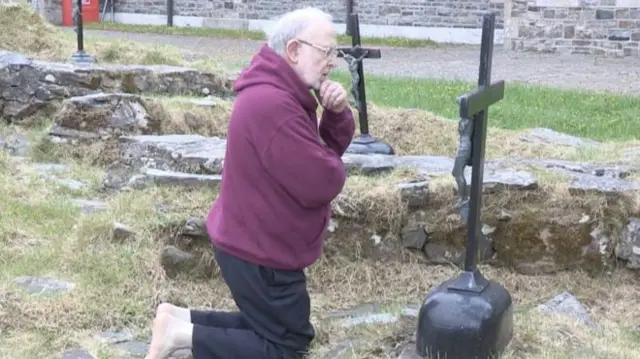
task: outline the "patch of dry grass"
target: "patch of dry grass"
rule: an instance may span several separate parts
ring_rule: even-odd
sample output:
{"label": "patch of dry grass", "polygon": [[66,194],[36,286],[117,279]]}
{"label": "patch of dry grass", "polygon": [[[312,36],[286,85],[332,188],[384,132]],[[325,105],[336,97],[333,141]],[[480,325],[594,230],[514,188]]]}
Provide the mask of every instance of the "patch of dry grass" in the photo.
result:
{"label": "patch of dry grass", "polygon": [[[0,4],[0,21],[2,28],[0,35],[0,49],[18,52],[43,60],[67,62],[77,49],[77,38],[74,32],[64,31],[47,22],[28,4]],[[128,40],[111,40],[93,36],[84,38],[84,49],[101,64],[130,64],[188,66],[192,65],[202,70],[216,72],[229,70],[219,62],[208,59],[190,63],[185,58],[182,52],[177,47],[160,44],[143,44]]]}

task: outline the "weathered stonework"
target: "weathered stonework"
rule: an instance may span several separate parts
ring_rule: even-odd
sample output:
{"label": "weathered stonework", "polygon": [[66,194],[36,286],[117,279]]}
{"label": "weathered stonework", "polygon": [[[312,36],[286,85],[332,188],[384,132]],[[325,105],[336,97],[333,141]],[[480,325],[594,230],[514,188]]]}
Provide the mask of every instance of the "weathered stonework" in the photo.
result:
{"label": "weathered stonework", "polygon": [[620,56],[638,56],[640,39],[640,0],[505,0],[504,10],[505,14],[505,45],[516,51],[556,52],[573,53],[602,54]]}
{"label": "weathered stonework", "polygon": [[[386,1],[372,0],[355,1],[354,9],[360,16],[360,23],[370,25],[387,25],[429,27],[482,28],[481,13],[491,10],[498,12],[498,28],[502,28],[502,0],[465,0],[455,1],[449,0],[427,1],[405,0]],[[211,26],[220,21],[231,22],[235,20],[272,20],[286,12],[305,6],[316,6],[332,14],[337,22],[344,22],[345,16],[345,0],[339,0],[292,2],[286,2],[275,0],[188,0],[174,2],[174,16],[189,16],[209,18]],[[163,15],[167,14],[167,2],[163,0],[149,0],[142,2],[135,0],[118,0],[115,6],[115,11],[119,13],[129,13]],[[56,2],[60,0],[46,0]]]}
{"label": "weathered stonework", "polygon": [[[465,0],[457,1],[445,0],[433,1],[397,0],[393,1],[362,0],[354,2],[354,9],[360,16],[360,24],[435,27],[473,28],[481,28],[482,24],[480,13],[490,10],[498,11],[500,20],[498,28],[502,28],[502,1],[484,0]],[[307,6],[316,6],[332,14],[338,22],[343,22],[345,18],[345,0],[310,1],[300,2],[286,2],[274,0],[229,0],[223,1],[189,0],[175,3],[174,15],[205,17],[223,19],[251,19],[270,20],[297,8]],[[151,0],[143,2],[132,0],[122,0],[117,3],[117,12],[135,13],[166,14],[166,0]]]}

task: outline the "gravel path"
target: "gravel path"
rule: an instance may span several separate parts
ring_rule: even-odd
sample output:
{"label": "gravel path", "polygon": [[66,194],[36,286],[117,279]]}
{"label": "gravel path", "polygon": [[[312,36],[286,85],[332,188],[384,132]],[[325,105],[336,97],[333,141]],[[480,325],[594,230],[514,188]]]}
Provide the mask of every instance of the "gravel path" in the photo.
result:
{"label": "gravel path", "polygon": [[[492,80],[518,81],[564,88],[577,88],[610,91],[640,96],[640,58],[618,58],[587,55],[570,55],[523,53],[514,53],[497,46],[494,51],[493,70]],[[458,79],[476,81],[479,61],[479,46],[451,46],[450,47],[410,49],[392,48],[382,48],[382,59],[365,61],[365,73],[423,78]],[[247,62],[261,43],[257,41],[185,36],[113,32],[111,31],[85,30],[87,36],[101,36],[111,38],[128,39],[148,43],[159,43],[172,45],[193,53],[212,56],[235,62]],[[346,69],[346,64],[341,60],[341,67]]]}

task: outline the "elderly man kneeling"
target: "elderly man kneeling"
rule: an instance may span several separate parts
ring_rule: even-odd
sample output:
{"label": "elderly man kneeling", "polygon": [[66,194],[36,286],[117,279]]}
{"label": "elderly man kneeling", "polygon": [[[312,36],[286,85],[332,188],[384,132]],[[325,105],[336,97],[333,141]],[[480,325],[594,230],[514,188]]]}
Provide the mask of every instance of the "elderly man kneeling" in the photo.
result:
{"label": "elderly man kneeling", "polygon": [[[328,79],[329,72],[335,66],[337,38],[329,15],[313,7],[286,13],[275,26],[268,40],[234,84],[237,94],[228,128],[227,147],[219,196],[213,204],[207,220],[207,228],[223,278],[227,284],[238,308],[239,312],[197,311],[164,303],[159,306],[153,325],[153,336],[147,359],[168,358],[175,350],[190,348],[195,359],[259,359],[303,358],[316,334],[310,320],[310,301],[304,269],[312,264],[321,256],[325,232],[331,213],[331,203],[344,187],[346,175],[341,157],[350,143],[355,130],[353,116],[347,104],[347,92],[337,83]],[[319,121],[316,114],[318,100],[324,109]]]}

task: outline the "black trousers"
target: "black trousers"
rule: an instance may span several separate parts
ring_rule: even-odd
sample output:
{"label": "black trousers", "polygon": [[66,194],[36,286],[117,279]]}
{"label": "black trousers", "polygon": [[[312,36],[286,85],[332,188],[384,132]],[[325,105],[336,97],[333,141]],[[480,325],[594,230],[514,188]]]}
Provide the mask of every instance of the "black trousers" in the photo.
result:
{"label": "black trousers", "polygon": [[191,311],[191,320],[194,325],[192,344],[193,359],[298,359],[304,357],[316,333],[310,321],[310,300],[306,285],[306,274],[302,271],[287,271],[271,269],[249,263],[217,249],[215,255],[223,278],[228,286],[240,312]]}

